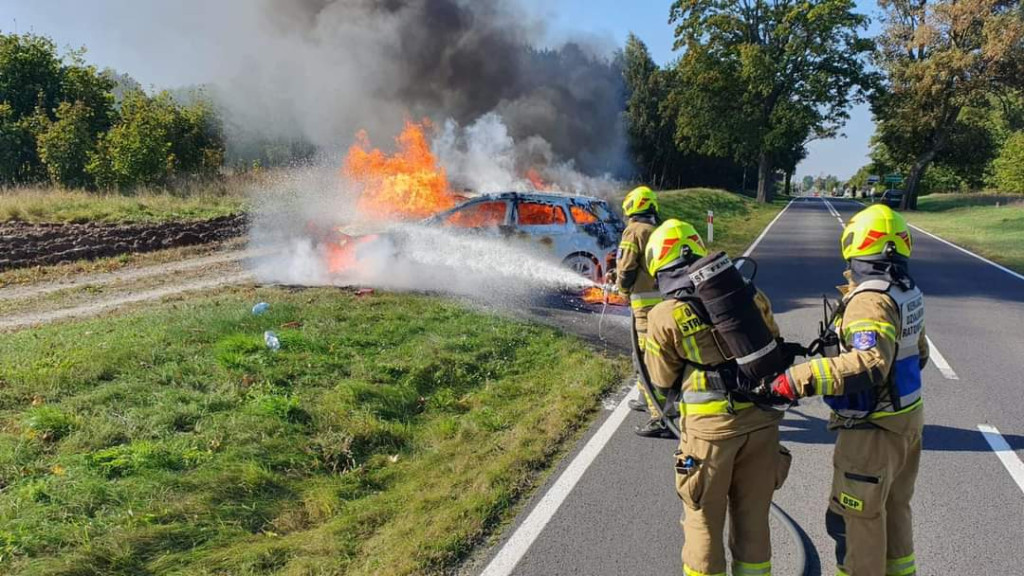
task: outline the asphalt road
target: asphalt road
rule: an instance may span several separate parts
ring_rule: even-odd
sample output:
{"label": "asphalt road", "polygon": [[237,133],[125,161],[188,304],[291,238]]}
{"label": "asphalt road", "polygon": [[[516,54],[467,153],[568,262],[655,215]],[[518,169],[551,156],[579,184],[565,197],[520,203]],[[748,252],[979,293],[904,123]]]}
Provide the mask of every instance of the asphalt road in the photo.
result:
{"label": "asphalt road", "polygon": [[[946,376],[932,363],[924,373],[926,424],[921,470],[914,502],[917,558],[920,575],[948,574],[1024,575],[1024,476],[1016,481],[1009,470],[1024,460],[1024,377],[1021,370],[1024,344],[1024,281],[917,231],[912,273],[926,295],[926,324],[929,337],[949,365]],[[576,575],[681,574],[681,504],[673,491],[672,457],[676,441],[643,439],[631,432],[645,417],[612,403],[494,546],[480,554],[467,572],[488,575]],[[786,339],[808,342],[815,336],[823,293],[835,297],[843,268],[838,246],[839,218],[848,219],[861,205],[849,200],[796,199],[773,225],[752,254],[760,265],[756,283],[770,298]],[[827,408],[815,398],[788,412],[781,437],[795,456],[790,478],[775,500],[804,531],[803,543],[772,519],[775,575],[796,574],[800,547],[807,553],[808,574],[834,574],[834,548],[824,529],[824,514],[830,487],[833,435],[825,430]],[[627,342],[621,317],[606,320],[601,334],[616,348]],[[977,426],[995,426],[1012,449],[1000,459]],[[588,325],[577,318],[569,326],[595,338],[595,315]]]}

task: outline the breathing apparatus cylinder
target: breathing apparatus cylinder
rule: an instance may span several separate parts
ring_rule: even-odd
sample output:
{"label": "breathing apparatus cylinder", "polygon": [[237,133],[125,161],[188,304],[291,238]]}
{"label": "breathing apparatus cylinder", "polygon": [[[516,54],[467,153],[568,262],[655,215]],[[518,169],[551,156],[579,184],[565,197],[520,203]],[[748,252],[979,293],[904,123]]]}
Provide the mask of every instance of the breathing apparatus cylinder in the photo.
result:
{"label": "breathing apparatus cylinder", "polygon": [[727,352],[732,354],[740,371],[754,383],[776,376],[788,368],[783,354],[755,302],[756,287],[746,280],[727,255],[723,252],[716,252],[696,261],[688,267],[690,279],[693,283],[696,297],[700,300],[706,311],[712,324],[728,348]]}

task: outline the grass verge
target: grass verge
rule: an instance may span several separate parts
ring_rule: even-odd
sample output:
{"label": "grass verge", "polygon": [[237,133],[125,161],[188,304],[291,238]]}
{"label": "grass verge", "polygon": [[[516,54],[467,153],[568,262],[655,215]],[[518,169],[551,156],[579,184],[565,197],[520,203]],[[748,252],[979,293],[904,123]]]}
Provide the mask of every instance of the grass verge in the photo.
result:
{"label": "grass verge", "polygon": [[1019,272],[1024,272],[1024,197],[1020,196],[989,194],[936,194],[920,197],[918,201],[918,211],[905,213],[909,222]]}
{"label": "grass verge", "polygon": [[[603,357],[554,330],[470,312],[453,303],[422,296],[377,295],[363,298],[331,290],[237,289],[193,300],[158,305],[139,313],[24,331],[0,339],[0,550],[0,572],[7,574],[407,574],[447,572],[510,511],[576,428],[585,424],[600,395],[625,377],[627,362]],[[261,341],[263,329],[277,329],[283,349],[272,354]],[[252,317],[248,307],[259,299],[273,303],[269,313]]]}
{"label": "grass verge", "polygon": [[676,218],[689,222],[695,226],[705,240],[707,240],[706,216],[708,210],[714,210],[714,243],[708,246],[713,250],[723,250],[733,257],[738,257],[788,202],[788,198],[776,200],[768,204],[760,204],[750,198],[718,189],[694,188],[690,189],[660,192],[659,197],[662,218]]}
{"label": "grass verge", "polygon": [[130,196],[124,195],[49,188],[30,188],[0,189],[0,222],[16,221],[33,222],[59,222],[150,223],[167,221],[200,220],[238,213],[245,208],[245,196],[234,184],[214,183],[186,193],[174,194],[163,191],[141,191]]}

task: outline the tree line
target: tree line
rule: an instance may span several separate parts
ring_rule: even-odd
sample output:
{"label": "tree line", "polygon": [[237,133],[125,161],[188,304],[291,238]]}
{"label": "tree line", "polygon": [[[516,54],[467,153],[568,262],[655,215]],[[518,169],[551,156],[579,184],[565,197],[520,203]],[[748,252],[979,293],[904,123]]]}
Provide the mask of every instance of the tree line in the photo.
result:
{"label": "tree line", "polygon": [[83,51],[73,51],[61,57],[51,39],[37,35],[0,34],[0,185],[28,184],[48,182],[58,186],[104,189],[129,189],[143,185],[164,185],[183,178],[214,175],[223,163],[225,147],[222,125],[210,102],[199,93],[193,94],[189,102],[179,102],[168,91],[148,96],[137,83],[110,71],[101,72],[84,62]]}
{"label": "tree line", "polygon": [[1021,131],[1021,92],[1024,87],[1024,11],[1019,0],[880,0],[882,32],[875,38],[864,36],[869,21],[850,0],[676,0],[670,7],[669,20],[675,27],[676,61],[658,68],[641,39],[631,35],[623,52],[623,68],[629,93],[626,108],[630,141],[641,178],[655,183],[683,178],[676,172],[691,168],[683,159],[695,154],[728,159],[742,166],[757,165],[758,200],[770,201],[780,172],[787,193],[796,164],[806,156],[809,141],[838,136],[853,103],[869,102],[876,124],[871,161],[851,183],[863,185],[870,173],[900,172],[906,175],[904,208],[915,208],[918,193],[930,187],[970,188],[987,182],[1007,191],[1024,191],[1024,135]]}

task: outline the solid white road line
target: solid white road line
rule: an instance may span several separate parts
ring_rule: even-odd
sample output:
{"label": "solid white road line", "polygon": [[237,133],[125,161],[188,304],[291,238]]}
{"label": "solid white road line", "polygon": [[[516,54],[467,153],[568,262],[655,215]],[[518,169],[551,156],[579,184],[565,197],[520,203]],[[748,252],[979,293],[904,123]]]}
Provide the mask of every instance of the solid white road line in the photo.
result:
{"label": "solid white road line", "polygon": [[934,363],[936,367],[944,377],[950,380],[959,380],[958,376],[938,349],[930,337],[926,336],[926,338],[930,352],[930,360]]}
{"label": "solid white road line", "polygon": [[484,570],[480,576],[506,576],[510,574],[574,488],[590,465],[597,457],[631,411],[628,405],[628,400],[638,398],[638,391],[634,386],[595,434],[578,454]]}
{"label": "solid white road line", "polygon": [[922,228],[911,224],[911,227],[945,244],[984,262],[1023,281],[1024,275],[1018,273],[1003,266],[966,249]]}
{"label": "solid white road line", "polygon": [[743,254],[743,257],[748,257],[756,248],[772,227],[781,217],[797,198],[793,198],[776,216],[765,228],[762,232],[748,248]]}
{"label": "solid white road line", "polygon": [[993,426],[983,424],[979,424],[977,427],[1020,489],[1024,492],[1024,464],[1009,445],[998,429]]}
{"label": "solid white road line", "polygon": [[845,227],[845,224],[840,214],[834,207],[830,201],[826,198],[822,196],[822,199],[831,214],[836,218],[840,225]]}
{"label": "solid white road line", "polygon": [[[639,397],[638,390],[634,387],[620,402],[612,413],[559,477],[482,572],[480,576],[508,576],[526,553],[582,477],[585,472],[610,440],[630,412],[628,401]],[[797,198],[793,198],[766,227],[745,252],[743,256],[750,256],[770,229]]]}

